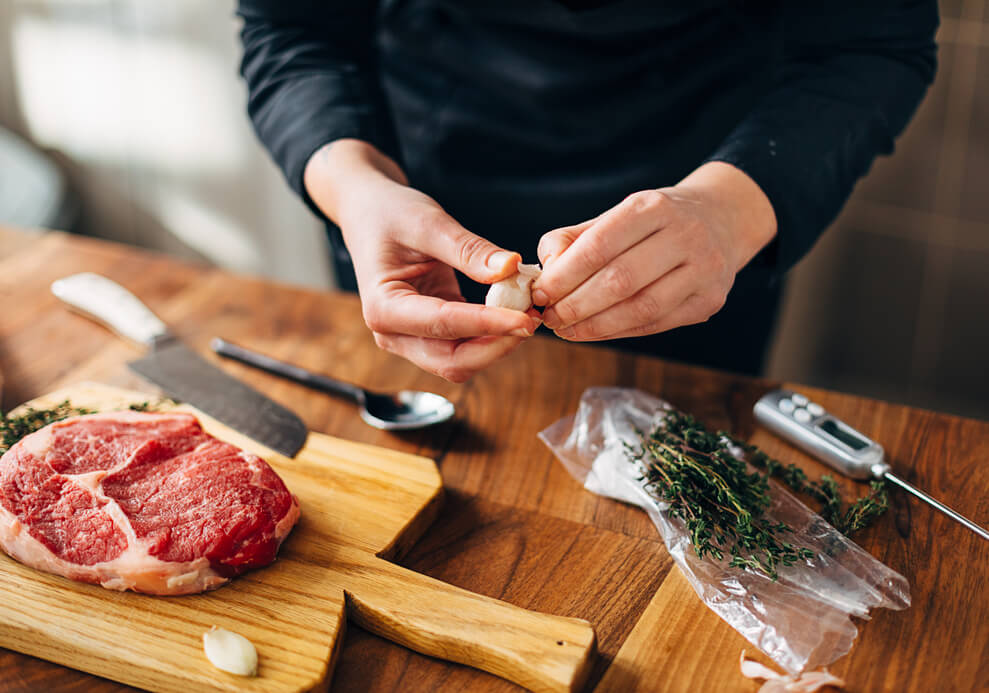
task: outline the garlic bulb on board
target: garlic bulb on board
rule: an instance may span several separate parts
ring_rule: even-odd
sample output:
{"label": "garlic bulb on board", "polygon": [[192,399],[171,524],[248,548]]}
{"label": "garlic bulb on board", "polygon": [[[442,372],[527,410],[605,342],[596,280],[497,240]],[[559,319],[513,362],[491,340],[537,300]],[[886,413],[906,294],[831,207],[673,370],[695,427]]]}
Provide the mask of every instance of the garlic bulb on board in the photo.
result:
{"label": "garlic bulb on board", "polygon": [[486,306],[496,306],[524,312],[532,307],[531,285],[541,273],[541,267],[537,264],[528,265],[519,263],[517,273],[491,285],[486,296],[485,302]]}
{"label": "garlic bulb on board", "polygon": [[257,676],[258,657],[254,645],[245,637],[233,632],[213,626],[210,631],[203,634],[203,641],[204,649],[207,659],[216,667],[226,672],[243,676]]}

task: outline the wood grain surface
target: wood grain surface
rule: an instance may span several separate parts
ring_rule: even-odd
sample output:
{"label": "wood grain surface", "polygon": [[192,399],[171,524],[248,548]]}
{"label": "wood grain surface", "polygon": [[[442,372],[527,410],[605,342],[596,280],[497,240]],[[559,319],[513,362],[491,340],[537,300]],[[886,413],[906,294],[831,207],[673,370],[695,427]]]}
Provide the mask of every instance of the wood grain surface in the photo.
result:
{"label": "wood grain surface", "polygon": [[[141,352],[85,319],[66,313],[46,289],[54,278],[83,270],[102,272],[134,291],[208,359],[208,339],[218,335],[295,363],[370,387],[431,389],[452,399],[459,409],[456,419],[431,430],[395,435],[366,427],[349,404],[227,361],[221,367],[297,411],[313,430],[437,459],[447,499],[436,521],[399,561],[407,568],[457,586],[537,611],[588,619],[598,634],[598,651],[586,689],[658,691],[755,691],[759,685],[738,675],[738,651],[754,649],[703,605],[676,572],[649,519],[641,511],[585,493],[535,437],[537,432],[574,409],[585,387],[600,385],[634,386],[663,397],[713,427],[729,429],[817,475],[825,469],[754,425],[750,408],[762,393],[779,384],[538,336],[514,353],[465,385],[452,385],[376,349],[353,296],[310,291],[228,273],[90,239],[51,234],[0,259],[0,292],[8,309],[0,315],[0,369],[6,374],[4,405],[11,406],[62,384],[88,378],[128,387],[147,387],[123,365]],[[857,539],[867,550],[909,578],[914,605],[902,612],[877,611],[871,621],[862,622],[855,649],[832,666],[853,691],[989,691],[989,546],[931,509],[893,491],[891,511]],[[989,525],[989,424],[795,385],[885,445],[894,470],[981,523]],[[340,691],[510,691],[518,687],[494,676],[413,653],[350,623],[331,684]],[[0,653],[0,692],[126,690],[119,685],[12,652]]]}

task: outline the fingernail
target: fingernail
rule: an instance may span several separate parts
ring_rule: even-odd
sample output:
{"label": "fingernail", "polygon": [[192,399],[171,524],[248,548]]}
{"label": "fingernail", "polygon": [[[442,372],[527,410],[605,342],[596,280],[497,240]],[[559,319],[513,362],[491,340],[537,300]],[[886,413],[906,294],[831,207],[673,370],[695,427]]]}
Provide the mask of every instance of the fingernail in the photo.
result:
{"label": "fingernail", "polygon": [[544,269],[547,267],[554,257],[554,255],[553,254],[549,254],[543,259],[542,264],[542,268]]}
{"label": "fingernail", "polygon": [[532,299],[534,304],[542,306],[546,305],[549,301],[548,295],[544,291],[540,289],[536,289],[532,291]]}
{"label": "fingernail", "polygon": [[570,339],[576,337],[576,330],[572,327],[567,327],[554,332],[560,337],[566,339]]}
{"label": "fingernail", "polygon": [[543,312],[542,319],[543,323],[549,328],[554,330],[561,325],[560,320],[553,309],[548,309]]}
{"label": "fingernail", "polygon": [[487,268],[498,271],[503,270],[508,263],[516,256],[516,254],[505,250],[500,250],[490,255],[486,262]]}
{"label": "fingernail", "polygon": [[518,328],[508,333],[512,336],[519,337],[528,337],[532,336],[532,332],[524,328]]}

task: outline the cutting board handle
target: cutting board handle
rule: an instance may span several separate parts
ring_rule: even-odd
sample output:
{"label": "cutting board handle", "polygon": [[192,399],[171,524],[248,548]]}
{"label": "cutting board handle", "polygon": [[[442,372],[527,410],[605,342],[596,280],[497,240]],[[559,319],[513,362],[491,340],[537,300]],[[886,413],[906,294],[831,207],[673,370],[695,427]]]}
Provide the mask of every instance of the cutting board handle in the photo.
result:
{"label": "cutting board handle", "polygon": [[588,673],[595,647],[595,636],[592,626],[585,620],[538,613],[467,591],[392,564],[380,558],[369,556],[356,574],[361,576],[345,589],[349,618],[368,630],[424,654],[469,665],[510,680],[534,691],[579,691]]}

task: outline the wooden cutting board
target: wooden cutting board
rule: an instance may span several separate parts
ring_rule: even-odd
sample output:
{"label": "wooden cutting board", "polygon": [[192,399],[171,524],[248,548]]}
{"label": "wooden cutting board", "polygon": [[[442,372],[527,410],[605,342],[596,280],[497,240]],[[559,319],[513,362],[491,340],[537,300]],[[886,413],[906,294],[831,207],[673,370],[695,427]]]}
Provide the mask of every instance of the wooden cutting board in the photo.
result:
{"label": "wooden cutting board", "polygon": [[[436,515],[442,501],[442,482],[433,460],[313,433],[294,460],[273,452],[185,404],[179,408],[197,415],[207,432],[265,457],[300,500],[302,517],[271,566],[242,577],[211,593],[180,597],[160,597],[116,592],[28,569],[0,552],[0,645],[135,686],[160,691],[296,691],[328,688],[348,616],[365,628],[419,652],[474,666],[538,691],[578,690],[587,673],[595,646],[595,634],[587,621],[536,613],[460,589],[387,562],[414,543]],[[213,625],[240,633],[252,641],[260,654],[257,678],[236,677],[213,668],[203,655],[201,635]],[[41,408],[68,399],[74,405],[100,410],[120,409],[147,399],[147,395],[84,382],[30,402]]]}

